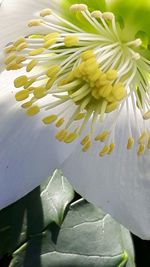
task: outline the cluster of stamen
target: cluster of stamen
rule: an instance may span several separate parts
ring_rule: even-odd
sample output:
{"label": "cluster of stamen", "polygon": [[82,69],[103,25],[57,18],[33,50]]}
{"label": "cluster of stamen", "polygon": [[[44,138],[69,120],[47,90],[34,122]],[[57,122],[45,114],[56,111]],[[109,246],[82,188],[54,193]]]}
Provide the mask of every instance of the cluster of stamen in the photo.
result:
{"label": "cluster of stamen", "polygon": [[[86,5],[81,4],[77,4],[70,7],[75,14],[79,12],[93,29],[93,33],[89,33],[54,13],[51,9],[43,9],[40,14],[41,18],[29,22],[28,27],[35,27],[42,26],[48,30],[47,34],[32,35],[25,38],[21,37],[5,49],[6,57],[5,62],[7,70],[17,70],[25,67],[25,74],[15,79],[14,84],[18,91],[16,94],[16,100],[21,102],[21,106],[25,109],[28,116],[34,116],[42,110],[51,112],[42,118],[44,125],[54,124],[57,130],[55,136],[57,140],[67,143],[72,143],[76,138],[81,138],[82,151],[87,152],[94,141],[104,142],[104,146],[100,151],[99,155],[103,156],[107,154],[111,154],[115,147],[115,135],[117,120],[122,109],[125,105],[129,117],[129,107],[128,98],[130,96],[134,112],[139,136],[138,141],[139,146],[137,154],[142,156],[146,147],[150,149],[150,140],[146,122],[150,117],[150,106],[148,86],[148,76],[146,72],[149,66],[149,62],[143,57],[141,57],[137,50],[141,44],[141,40],[137,39],[133,41],[127,42],[122,41],[117,28],[114,13],[95,11],[90,13]],[[127,141],[127,149],[131,149],[134,145],[134,141],[129,118],[128,123],[129,137]],[[111,128],[101,130],[103,124],[111,112],[113,114]],[[143,131],[138,127],[137,114],[137,108],[142,115],[144,127]],[[141,75],[143,67],[145,71],[145,75]],[[59,22],[53,22],[53,17]]]}

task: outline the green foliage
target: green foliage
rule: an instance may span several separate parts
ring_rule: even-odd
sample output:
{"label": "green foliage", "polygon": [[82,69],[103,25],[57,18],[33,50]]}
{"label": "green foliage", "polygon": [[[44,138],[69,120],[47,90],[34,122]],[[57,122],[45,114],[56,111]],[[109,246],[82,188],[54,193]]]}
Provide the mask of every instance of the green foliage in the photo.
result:
{"label": "green foliage", "polygon": [[42,186],[37,188],[20,200],[13,204],[7,208],[3,209],[0,213],[0,240],[4,240],[0,244],[0,258],[6,253],[10,253],[27,240],[27,238],[35,234],[41,233],[52,221],[58,224],[62,221],[66,207],[71,201],[74,197],[74,191],[72,187],[68,182],[66,178],[62,176],[60,172],[55,171],[52,177],[49,178]]}
{"label": "green foliage", "polygon": [[0,226],[1,240],[5,240],[0,245],[0,250],[1,256],[5,253],[11,253],[13,250],[13,258],[10,264],[11,267],[81,267],[121,267],[125,266],[130,267],[134,267],[134,255],[132,241],[129,232],[115,221],[107,214],[96,208],[91,204],[81,199],[69,205],[75,195],[72,187],[60,172],[56,171],[52,177],[40,188],[36,189],[25,197],[4,210],[0,211]]}

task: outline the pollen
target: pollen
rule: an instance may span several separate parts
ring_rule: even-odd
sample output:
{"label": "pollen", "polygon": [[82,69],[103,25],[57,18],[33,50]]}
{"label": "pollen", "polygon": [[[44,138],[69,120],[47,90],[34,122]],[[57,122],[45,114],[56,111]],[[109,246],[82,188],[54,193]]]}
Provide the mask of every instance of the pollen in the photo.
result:
{"label": "pollen", "polygon": [[29,28],[30,27],[34,27],[39,26],[41,25],[42,21],[41,19],[37,19],[33,20],[30,20],[28,23]]}
{"label": "pollen", "polygon": [[104,131],[102,132],[94,138],[96,139],[94,140],[104,142],[107,137],[109,136],[109,132],[108,131]]}
{"label": "pollen", "polygon": [[43,53],[44,52],[44,48],[39,48],[35,49],[29,52],[29,56],[35,56]]}
{"label": "pollen", "polygon": [[57,120],[57,115],[55,114],[51,115],[50,115],[44,118],[42,119],[44,120],[42,120],[44,124],[50,124]]}
{"label": "pollen", "polygon": [[[10,71],[22,70],[23,75],[17,77],[14,81],[15,88],[19,88],[16,92],[15,97],[25,111],[27,115],[31,117],[39,113],[41,114],[43,127],[52,127],[54,132],[55,138],[66,145],[78,141],[83,152],[90,153],[91,147],[95,144],[95,153],[101,157],[110,157],[116,147],[120,145],[116,134],[118,130],[118,124],[126,122],[125,132],[126,140],[126,150],[131,150],[134,145],[138,156],[144,155],[146,149],[150,149],[150,131],[149,127],[150,111],[150,93],[149,70],[150,62],[141,49],[142,42],[140,38],[128,40],[125,40],[124,36],[118,25],[115,15],[111,12],[102,12],[99,10],[90,10],[86,4],[75,4],[70,7],[71,14],[81,23],[75,24],[68,20],[49,8],[44,9],[39,12],[39,18],[28,21],[28,27],[39,27],[38,34],[33,34],[26,37],[22,36],[10,44],[4,49],[6,70]],[[134,120],[134,126],[131,124]]]}
{"label": "pollen", "polygon": [[69,35],[64,38],[64,42],[66,47],[70,47],[77,46],[79,42],[79,40],[78,36],[70,35]]}
{"label": "pollen", "polygon": [[102,157],[109,153],[110,153],[110,146],[109,145],[105,145],[103,149],[100,151],[99,156]]}
{"label": "pollen", "polygon": [[24,100],[29,97],[29,93],[28,90],[23,90],[19,91],[18,93],[16,93],[15,97],[17,101],[21,101]]}
{"label": "pollen", "polygon": [[82,11],[86,11],[87,9],[87,5],[83,4],[75,4],[71,6],[70,9],[70,10],[75,12],[80,11],[81,12]]}
{"label": "pollen", "polygon": [[29,72],[36,66],[38,65],[38,61],[35,59],[32,60],[27,64],[26,71]]}
{"label": "pollen", "polygon": [[39,113],[40,112],[40,108],[37,106],[34,106],[30,107],[28,110],[27,108],[26,114],[29,116],[33,116]]}
{"label": "pollen", "polygon": [[47,76],[50,78],[54,77],[60,70],[60,66],[56,65],[57,66],[52,66],[47,72]]}
{"label": "pollen", "polygon": [[43,98],[45,96],[46,92],[45,87],[39,86],[40,87],[36,87],[33,92],[34,97],[38,99]]}
{"label": "pollen", "polygon": [[149,120],[150,118],[150,110],[148,110],[148,111],[144,113],[143,118],[145,120]]}
{"label": "pollen", "polygon": [[128,140],[127,145],[127,149],[131,149],[133,147],[134,143],[134,139],[131,137],[129,137]]}
{"label": "pollen", "polygon": [[63,117],[59,119],[58,120],[55,125],[57,128],[61,127],[65,121],[65,118]]}
{"label": "pollen", "polygon": [[45,9],[44,9],[40,12],[40,16],[43,17],[44,17],[48,16],[52,14],[52,10],[48,8]]}
{"label": "pollen", "polygon": [[25,86],[28,81],[28,80],[27,76],[23,75],[24,76],[21,76],[15,79],[14,84],[16,88],[18,88],[24,86]]}

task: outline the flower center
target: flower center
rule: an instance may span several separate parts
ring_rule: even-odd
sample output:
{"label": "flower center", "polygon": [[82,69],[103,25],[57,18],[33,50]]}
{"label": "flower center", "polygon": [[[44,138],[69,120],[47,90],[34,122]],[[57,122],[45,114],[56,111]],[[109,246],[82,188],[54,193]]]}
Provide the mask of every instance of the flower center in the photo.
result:
{"label": "flower center", "polygon": [[[7,70],[17,70],[25,67],[25,74],[15,79],[14,84],[16,88],[20,88],[16,94],[16,100],[22,102],[21,106],[25,109],[28,116],[34,116],[42,110],[45,114],[43,121],[44,125],[55,124],[57,130],[55,136],[58,140],[69,144],[80,137],[83,152],[88,151],[94,141],[104,142],[104,145],[99,154],[101,156],[111,153],[115,147],[115,132],[117,128],[118,119],[121,112],[126,107],[128,126],[128,132],[127,149],[131,149],[134,144],[134,139],[130,119],[129,97],[131,99],[132,107],[134,114],[139,137],[137,154],[142,156],[146,147],[150,149],[150,142],[149,133],[146,121],[150,118],[149,83],[149,70],[150,62],[139,53],[142,40],[138,39],[132,41],[126,42],[121,38],[121,32],[113,14],[109,12],[105,12],[95,11],[90,13],[86,5],[80,4],[70,6],[74,16],[80,16],[87,25],[87,29],[91,29],[86,31],[48,9],[41,10],[40,19],[30,21],[28,27],[43,27],[45,34],[32,35],[25,38],[21,37],[16,41],[5,48],[6,58],[5,62]],[[109,129],[103,129],[103,125],[111,113],[112,117]],[[143,129],[140,129],[137,118],[139,111],[143,125]]]}

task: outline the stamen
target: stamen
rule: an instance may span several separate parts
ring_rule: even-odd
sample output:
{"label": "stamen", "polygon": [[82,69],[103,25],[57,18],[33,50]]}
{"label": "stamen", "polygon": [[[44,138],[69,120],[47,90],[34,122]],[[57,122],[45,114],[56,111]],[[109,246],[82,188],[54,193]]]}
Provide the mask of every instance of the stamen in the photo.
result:
{"label": "stamen", "polygon": [[[69,9],[74,12],[73,16],[82,16],[87,27],[81,28],[75,25],[48,8],[41,10],[39,19],[30,20],[27,26],[32,27],[40,26],[44,30],[39,34],[19,38],[5,48],[6,57],[5,62],[7,70],[16,70],[24,68],[26,73],[15,79],[14,83],[15,87],[19,89],[15,95],[16,101],[21,102],[21,107],[24,108],[28,116],[33,116],[44,110],[44,113],[50,112],[42,118],[43,124],[55,127],[56,132],[55,136],[57,140],[68,144],[78,139],[82,147],[83,152],[89,151],[94,141],[99,146],[100,142],[104,142],[103,147],[99,153],[100,157],[111,154],[114,150],[116,145],[115,136],[117,129],[118,120],[122,112],[126,112],[128,138],[126,147],[129,151],[133,146],[136,139],[137,141],[137,155],[143,155],[146,149],[150,149],[150,139],[148,125],[148,121],[150,118],[150,87],[149,83],[150,63],[141,53],[140,47],[142,43],[141,39],[137,39],[128,41],[123,40],[122,35],[118,29],[114,13],[96,10],[90,13],[86,4],[74,4]],[[135,138],[131,123],[130,114],[131,107],[132,107],[136,130],[139,138]],[[110,121],[110,127],[106,129],[105,124],[106,120]],[[142,127],[139,127],[139,115],[142,122]],[[123,111],[124,104],[126,104],[126,109]],[[45,35],[45,28],[47,32]]]}
{"label": "stamen", "polygon": [[50,124],[54,122],[55,120],[56,122],[57,116],[56,114],[52,114],[54,115],[50,115],[44,118],[42,119],[44,120],[42,120],[44,124]]}
{"label": "stamen", "polygon": [[40,12],[40,16],[43,17],[44,17],[48,16],[52,14],[52,10],[48,8],[45,9],[44,9]]}
{"label": "stamen", "polygon": [[102,16],[104,19],[113,20],[114,18],[114,14],[111,12],[104,12],[102,15]]}
{"label": "stamen", "polygon": [[39,26],[41,25],[43,21],[40,19],[36,19],[34,20],[30,20],[28,23],[29,28],[30,27],[34,27]]}
{"label": "stamen", "polygon": [[40,108],[37,106],[33,106],[29,108],[26,112],[27,115],[29,116],[33,116],[40,112]]}
{"label": "stamen", "polygon": [[83,4],[75,4],[71,6],[70,9],[70,10],[75,12],[80,11],[86,11],[87,9],[87,5]]}

